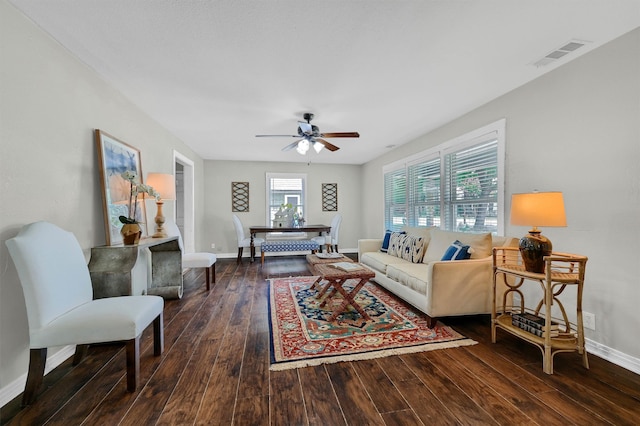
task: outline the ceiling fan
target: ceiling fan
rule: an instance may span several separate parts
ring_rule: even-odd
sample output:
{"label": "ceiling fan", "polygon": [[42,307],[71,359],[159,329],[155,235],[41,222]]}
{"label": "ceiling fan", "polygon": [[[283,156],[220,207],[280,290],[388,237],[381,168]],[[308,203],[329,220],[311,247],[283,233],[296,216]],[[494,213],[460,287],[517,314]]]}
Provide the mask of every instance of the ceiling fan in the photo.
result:
{"label": "ceiling fan", "polygon": [[323,138],[357,138],[360,136],[358,132],[345,132],[321,133],[318,127],[309,123],[314,118],[314,114],[310,113],[304,113],[303,117],[306,122],[298,121],[297,135],[256,135],[256,137],[287,137],[302,138],[284,147],[281,151],[287,151],[296,148],[297,152],[302,155],[306,154],[307,150],[312,146],[318,154],[324,146],[331,151],[337,151],[339,147],[329,142]]}

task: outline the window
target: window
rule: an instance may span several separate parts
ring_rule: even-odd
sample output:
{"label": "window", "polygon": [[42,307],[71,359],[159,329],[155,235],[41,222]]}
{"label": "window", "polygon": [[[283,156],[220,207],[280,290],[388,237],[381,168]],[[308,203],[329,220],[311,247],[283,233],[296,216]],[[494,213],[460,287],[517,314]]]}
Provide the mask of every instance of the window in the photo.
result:
{"label": "window", "polygon": [[398,230],[403,226],[435,226],[447,230],[469,232],[490,232],[501,235],[504,231],[503,215],[504,159],[504,119],[488,126],[406,159],[384,167],[385,229]]}
{"label": "window", "polygon": [[299,214],[305,218],[306,194],[306,174],[280,173],[267,173],[266,178],[266,191],[267,213],[266,222],[267,226],[271,226],[276,212],[285,204],[291,204],[292,207],[296,207]]}

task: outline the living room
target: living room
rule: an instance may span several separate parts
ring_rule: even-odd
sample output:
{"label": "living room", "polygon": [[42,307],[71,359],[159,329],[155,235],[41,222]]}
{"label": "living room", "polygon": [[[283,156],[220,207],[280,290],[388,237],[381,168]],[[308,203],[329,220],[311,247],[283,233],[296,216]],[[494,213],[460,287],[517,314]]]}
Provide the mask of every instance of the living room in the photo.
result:
{"label": "living room", "polygon": [[[135,146],[141,153],[144,171],[172,173],[175,150],[194,163],[195,247],[206,252],[214,241],[218,256],[235,256],[236,244],[231,219],[231,181],[250,182],[250,211],[241,215],[245,226],[264,223],[264,175],[269,172],[307,173],[311,222],[329,223],[333,214],[320,211],[320,185],[328,181],[339,185],[339,210],[343,215],[340,248],[354,252],[359,238],[378,238],[384,231],[382,167],[456,138],[501,119],[506,119],[505,194],[553,189],[565,193],[568,227],[543,229],[557,250],[589,256],[583,309],[596,315],[596,328],[586,332],[588,351],[640,374],[640,340],[631,338],[640,325],[635,312],[640,295],[638,253],[640,238],[632,219],[640,212],[640,170],[637,166],[640,155],[640,32],[637,28],[594,50],[362,165],[220,160],[205,160],[46,34],[5,0],[0,2],[2,57],[0,87],[2,124],[0,128],[2,196],[0,257],[3,267],[0,295],[0,397],[0,406],[15,394],[14,390],[26,374],[28,362],[28,325],[22,290],[4,241],[15,236],[23,225],[38,220],[48,220],[74,233],[87,254],[91,247],[105,244],[103,213],[93,129],[100,128]],[[528,229],[505,224],[505,235],[522,236]],[[156,207],[149,203],[150,218]]]}

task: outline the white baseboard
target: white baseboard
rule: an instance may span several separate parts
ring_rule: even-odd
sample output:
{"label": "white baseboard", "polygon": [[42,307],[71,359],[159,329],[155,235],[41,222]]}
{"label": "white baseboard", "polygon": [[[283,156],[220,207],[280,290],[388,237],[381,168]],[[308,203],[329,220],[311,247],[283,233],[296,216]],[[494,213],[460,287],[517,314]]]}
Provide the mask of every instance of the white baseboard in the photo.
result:
{"label": "white baseboard", "polygon": [[[0,407],[2,407],[19,395],[24,391],[27,377],[27,372],[8,385],[0,389]],[[75,354],[75,345],[70,345],[64,347],[46,359],[45,374],[47,374]]]}
{"label": "white baseboard", "polygon": [[585,345],[587,352],[597,356],[637,374],[640,374],[640,360],[629,355],[596,342],[589,339],[585,339]]}

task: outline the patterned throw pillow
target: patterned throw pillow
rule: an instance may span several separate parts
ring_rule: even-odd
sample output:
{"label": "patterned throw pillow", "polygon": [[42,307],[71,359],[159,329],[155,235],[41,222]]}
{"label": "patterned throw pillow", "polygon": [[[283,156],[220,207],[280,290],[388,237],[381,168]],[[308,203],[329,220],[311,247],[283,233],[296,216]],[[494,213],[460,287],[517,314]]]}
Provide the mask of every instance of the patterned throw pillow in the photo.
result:
{"label": "patterned throw pillow", "polygon": [[463,245],[458,239],[450,245],[441,259],[443,261],[457,260],[461,260],[470,258],[472,250],[469,245]]}
{"label": "patterned throw pillow", "polygon": [[404,241],[407,236],[404,232],[391,232],[390,240],[387,254],[398,257],[402,257],[402,252]]}
{"label": "patterned throw pillow", "polygon": [[409,261],[413,263],[420,263],[424,254],[424,238],[419,236],[407,235],[403,243],[402,248],[402,253],[401,257],[405,260]]}

